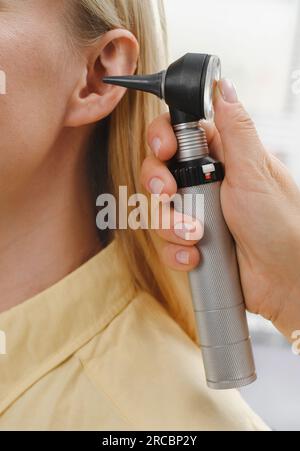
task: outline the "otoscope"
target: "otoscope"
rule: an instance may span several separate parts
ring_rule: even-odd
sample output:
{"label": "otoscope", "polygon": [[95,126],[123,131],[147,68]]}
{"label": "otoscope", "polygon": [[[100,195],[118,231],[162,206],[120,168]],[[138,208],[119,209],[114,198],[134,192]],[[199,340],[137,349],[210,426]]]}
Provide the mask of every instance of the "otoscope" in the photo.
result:
{"label": "otoscope", "polygon": [[178,193],[182,196],[188,194],[192,195],[192,201],[183,203],[183,213],[191,217],[196,210],[197,193],[204,196],[204,208],[205,225],[204,237],[198,245],[202,255],[200,265],[189,274],[189,279],[198,334],[208,386],[213,389],[230,389],[245,386],[257,380],[246,314],[245,304],[241,284],[235,243],[223,216],[220,197],[220,188],[225,175],[223,164],[210,157],[206,134],[200,123],[201,119],[214,120],[213,98],[215,85],[221,76],[221,62],[217,56],[197,53],[189,53],[169,66],[167,70],[151,75],[141,76],[105,77],[104,82],[154,94],[165,101],[170,110],[171,122],[178,141],[178,149],[175,157],[168,165],[178,185]]}

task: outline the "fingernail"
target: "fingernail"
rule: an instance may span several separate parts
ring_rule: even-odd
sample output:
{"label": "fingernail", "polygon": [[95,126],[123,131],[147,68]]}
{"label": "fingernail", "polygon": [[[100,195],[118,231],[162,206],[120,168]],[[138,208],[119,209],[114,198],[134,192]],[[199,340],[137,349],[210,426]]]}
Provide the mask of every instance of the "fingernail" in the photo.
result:
{"label": "fingernail", "polygon": [[160,152],[161,146],[161,141],[158,137],[154,138],[151,144],[151,146],[152,150],[157,157],[158,157]]}
{"label": "fingernail", "polygon": [[179,223],[174,226],[174,231],[177,236],[182,239],[186,240],[190,240],[191,238],[191,234],[196,232],[196,228],[193,224],[183,223]]}
{"label": "fingernail", "polygon": [[164,184],[161,179],[157,178],[153,178],[149,183],[149,188],[151,193],[157,195],[162,193],[164,188]]}
{"label": "fingernail", "polygon": [[219,82],[219,86],[221,94],[224,100],[229,103],[234,103],[238,102],[238,98],[236,89],[234,84],[231,80],[227,79],[223,79]]}
{"label": "fingernail", "polygon": [[177,251],[176,258],[177,262],[184,265],[188,265],[190,261],[190,256],[188,252],[184,251],[179,251],[178,253]]}

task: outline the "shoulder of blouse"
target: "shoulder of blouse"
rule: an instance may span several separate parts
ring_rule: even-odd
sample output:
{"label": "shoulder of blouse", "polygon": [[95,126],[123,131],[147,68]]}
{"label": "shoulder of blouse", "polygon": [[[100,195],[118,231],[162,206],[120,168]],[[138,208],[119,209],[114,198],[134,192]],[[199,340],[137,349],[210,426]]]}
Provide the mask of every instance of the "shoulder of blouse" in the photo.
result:
{"label": "shoulder of blouse", "polygon": [[206,386],[201,350],[171,317],[162,305],[150,295],[140,291],[118,316],[113,319],[109,326],[76,353],[82,365],[84,371],[95,387],[110,399],[134,429],[175,430],[269,430],[262,420],[254,413],[236,390],[224,391],[213,391]]}

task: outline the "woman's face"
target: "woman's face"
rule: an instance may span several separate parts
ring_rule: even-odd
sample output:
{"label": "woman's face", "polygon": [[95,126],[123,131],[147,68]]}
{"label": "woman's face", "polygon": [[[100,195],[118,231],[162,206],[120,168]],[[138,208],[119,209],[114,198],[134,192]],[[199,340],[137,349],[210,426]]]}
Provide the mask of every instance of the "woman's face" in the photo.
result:
{"label": "woman's face", "polygon": [[0,95],[0,188],[15,181],[10,177],[15,177],[17,168],[19,178],[29,177],[32,172],[41,164],[59,136],[64,117],[69,96],[76,81],[72,74],[76,64],[76,58],[70,47],[63,19],[63,0],[0,0],[0,70],[6,74],[6,95]]}
{"label": "woman's face", "polygon": [[[102,74],[101,70],[96,62],[98,55],[91,53],[96,50],[92,48],[90,54],[75,51],[71,43],[70,29],[66,24],[69,2],[62,0],[0,0],[0,70],[6,74],[6,95],[0,95],[0,193],[9,187],[16,192],[42,168],[47,167],[47,161],[53,157],[53,148],[57,149],[57,142],[65,143],[62,134],[81,126],[96,122],[110,113],[121,99],[126,91],[121,88],[106,86],[108,96],[98,95],[102,88],[97,86]],[[110,30],[101,40],[103,53],[102,58],[109,72],[118,74],[134,72],[138,55],[138,44],[132,34],[126,30]],[[117,37],[118,43],[116,48],[107,45],[111,39]],[[94,65],[96,69],[88,73],[89,67]],[[57,152],[57,158],[65,151]],[[103,50],[105,44],[108,50]]]}

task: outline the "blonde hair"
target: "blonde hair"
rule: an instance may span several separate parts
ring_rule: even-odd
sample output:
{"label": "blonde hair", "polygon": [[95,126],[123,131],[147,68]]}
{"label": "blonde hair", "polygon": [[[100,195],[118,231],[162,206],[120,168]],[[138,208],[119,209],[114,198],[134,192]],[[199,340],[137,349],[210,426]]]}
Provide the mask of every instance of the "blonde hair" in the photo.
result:
{"label": "blonde hair", "polygon": [[[144,192],[140,182],[140,171],[142,163],[149,151],[146,138],[147,127],[153,119],[166,110],[164,104],[154,96],[138,92],[129,91],[112,114],[97,130],[99,140],[92,144],[98,155],[105,151],[98,146],[104,147],[105,137],[107,138],[107,160],[102,168],[98,178],[106,180],[106,185],[98,185],[98,189],[106,189],[118,199],[119,186],[127,186],[129,195]],[[89,43],[111,29],[124,28],[132,32],[138,40],[140,47],[140,55],[136,74],[146,74],[155,73],[167,67],[168,59],[167,34],[163,0],[77,0],[71,1],[76,7],[71,18],[76,27],[76,33],[82,43]],[[164,267],[159,258],[158,249],[161,243],[154,231],[144,230],[133,231],[128,229],[114,231],[113,237],[116,241],[124,267],[130,268],[130,273],[136,288],[147,292],[157,299],[190,337],[196,342],[195,324],[186,274],[176,273]],[[104,173],[106,167],[108,173]]]}

